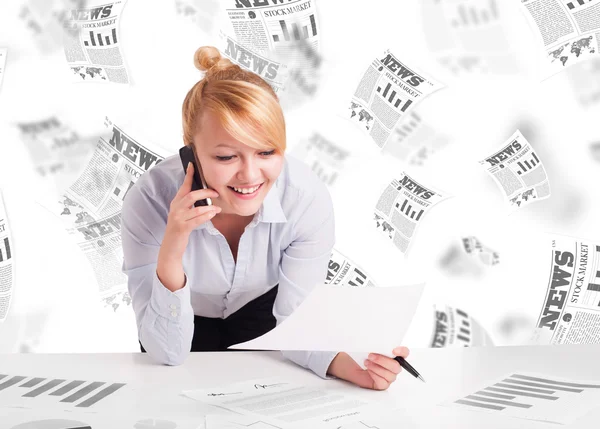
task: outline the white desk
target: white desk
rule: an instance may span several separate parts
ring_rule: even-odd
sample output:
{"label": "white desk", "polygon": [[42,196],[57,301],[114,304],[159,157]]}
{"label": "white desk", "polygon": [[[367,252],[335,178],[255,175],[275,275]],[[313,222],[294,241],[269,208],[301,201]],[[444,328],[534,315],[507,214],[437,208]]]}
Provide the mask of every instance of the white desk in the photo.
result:
{"label": "white desk", "polygon": [[[179,418],[177,429],[201,427],[205,413],[227,413],[223,410],[207,406],[180,395],[183,390],[214,386],[254,378],[277,376],[300,382],[353,392],[366,399],[375,399],[400,408],[421,428],[489,428],[496,429],[561,427],[556,425],[437,406],[466,390],[473,390],[481,386],[482,382],[500,377],[512,371],[525,371],[545,373],[558,377],[570,377],[600,381],[600,345],[546,347],[503,347],[452,349],[422,349],[413,351],[409,360],[428,381],[425,385],[404,372],[388,391],[380,392],[357,388],[339,380],[323,380],[281,357],[280,352],[248,352],[192,353],[181,367],[156,366],[146,354],[0,354],[0,374],[127,383],[136,391],[123,390],[117,403],[108,399],[104,403],[99,402],[86,422],[94,429],[133,428],[132,418]],[[598,408],[567,428],[600,428],[600,403]],[[45,418],[65,418],[64,414],[44,407],[35,406],[33,410],[26,411],[31,420]],[[0,417],[0,428],[13,429],[15,420]],[[0,415],[8,414],[12,417],[25,411],[1,408]],[[75,409],[74,419],[83,415],[81,411]]]}

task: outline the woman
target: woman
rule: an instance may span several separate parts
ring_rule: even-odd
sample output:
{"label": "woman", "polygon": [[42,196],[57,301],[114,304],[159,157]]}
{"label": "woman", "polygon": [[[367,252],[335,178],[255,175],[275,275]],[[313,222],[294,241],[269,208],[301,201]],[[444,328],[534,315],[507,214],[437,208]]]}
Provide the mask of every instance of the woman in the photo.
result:
{"label": "woman", "polygon": [[[184,144],[194,146],[209,189],[191,192],[193,165],[189,165],[184,175],[179,156],[169,157],[142,176],[127,194],[122,211],[123,269],[128,276],[128,286],[137,320],[140,344],[154,359],[168,365],[180,365],[190,351],[218,351],[264,334],[290,315],[316,285],[323,282],[334,241],[334,215],[331,199],[325,187],[307,167],[298,161],[284,157],[286,142],[284,117],[276,95],[262,78],[233,64],[212,47],[201,47],[195,54],[195,66],[206,74],[188,93],[183,104],[183,122]],[[286,357],[324,378],[335,376],[367,388],[386,389],[402,369],[396,361],[382,355],[373,355],[363,370],[347,353],[286,351]],[[194,201],[211,197],[213,205],[194,207]],[[409,350],[400,346],[394,352],[405,357]]]}

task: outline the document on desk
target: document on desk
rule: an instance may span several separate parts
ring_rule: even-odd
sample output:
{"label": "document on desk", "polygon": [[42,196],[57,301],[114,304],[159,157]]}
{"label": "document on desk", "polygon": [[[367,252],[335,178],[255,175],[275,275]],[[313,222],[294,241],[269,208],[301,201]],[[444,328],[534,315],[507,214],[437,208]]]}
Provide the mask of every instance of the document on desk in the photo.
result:
{"label": "document on desk", "polygon": [[14,284],[15,284],[14,275],[14,252],[11,248],[12,242],[10,226],[7,219],[3,198],[0,192],[0,323],[7,318],[10,307]]}
{"label": "document on desk", "polygon": [[253,340],[230,346],[233,349],[262,350],[292,350],[366,352],[382,353],[391,356],[392,350],[400,345],[413,317],[422,294],[424,284],[391,287],[357,288],[338,287],[330,285],[318,285],[311,293],[296,309],[292,314],[271,331]]}
{"label": "document on desk", "polygon": [[[342,394],[338,391],[328,390],[313,386],[306,386],[275,378],[252,380],[211,388],[183,392],[184,396],[240,414],[242,416],[227,416],[229,426],[212,426],[220,428],[235,428],[248,426],[262,428],[337,428],[345,424],[351,423],[384,411],[382,405],[365,401],[359,398]],[[211,417],[206,420],[207,429],[211,428],[210,421],[221,417]]]}
{"label": "document on desk", "polygon": [[598,407],[600,403],[600,379],[589,382],[582,380],[568,379],[539,374],[521,372],[512,373],[493,382],[452,402],[441,404],[476,411],[482,411],[499,415],[504,415],[524,419],[563,424],[569,424],[593,409]]}

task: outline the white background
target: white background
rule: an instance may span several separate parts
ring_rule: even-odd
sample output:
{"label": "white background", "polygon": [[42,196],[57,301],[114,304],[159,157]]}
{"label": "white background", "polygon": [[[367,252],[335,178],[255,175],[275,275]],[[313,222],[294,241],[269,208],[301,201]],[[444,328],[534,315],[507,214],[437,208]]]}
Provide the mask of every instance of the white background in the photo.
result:
{"label": "white background", "polygon": [[[427,281],[426,294],[406,341],[409,346],[424,347],[430,341],[433,302],[453,304],[473,315],[489,332],[497,345],[526,342],[542,305],[548,276],[547,247],[542,234],[548,232],[579,236],[599,242],[598,166],[590,155],[589,144],[600,139],[597,107],[584,110],[577,102],[566,72],[542,81],[538,60],[541,56],[535,33],[527,24],[516,1],[500,3],[506,37],[520,68],[513,74],[452,74],[438,63],[425,41],[420,0],[391,1],[320,0],[317,4],[321,28],[325,76],[315,100],[286,110],[289,149],[315,130],[352,151],[354,156],[331,191],[336,211],[337,249],[359,264],[381,287]],[[12,232],[16,279],[13,302],[8,319],[0,325],[0,351],[70,352],[139,351],[132,308],[118,314],[101,307],[92,270],[77,245],[71,242],[58,219],[39,205],[59,192],[54,183],[38,177],[14,124],[55,116],[84,135],[100,132],[105,114],[141,143],[149,142],[175,153],[181,145],[181,104],[188,89],[202,76],[193,66],[193,53],[200,45],[221,45],[216,33],[209,34],[175,13],[174,0],[129,0],[122,11],[120,38],[132,85],[72,84],[62,50],[39,50],[18,16],[23,0],[5,0],[0,6],[0,46],[9,48],[4,80],[0,92],[0,183]],[[359,128],[340,116],[368,63],[387,47],[408,64],[419,68],[447,86],[419,105],[419,111],[428,123],[452,137],[452,143],[422,167],[407,166],[392,157],[384,156]],[[519,127],[547,167],[552,191],[551,199],[530,205],[507,218],[500,191],[477,162],[506,140]],[[419,227],[414,245],[406,258],[375,229],[372,214],[375,203],[387,184],[402,171],[453,196],[430,211]],[[494,267],[477,266],[464,255],[457,260],[472,274],[454,275],[440,263],[449,248],[460,246],[461,235],[475,235],[500,254],[500,264]],[[508,332],[502,327],[514,320],[524,320],[519,330]]]}

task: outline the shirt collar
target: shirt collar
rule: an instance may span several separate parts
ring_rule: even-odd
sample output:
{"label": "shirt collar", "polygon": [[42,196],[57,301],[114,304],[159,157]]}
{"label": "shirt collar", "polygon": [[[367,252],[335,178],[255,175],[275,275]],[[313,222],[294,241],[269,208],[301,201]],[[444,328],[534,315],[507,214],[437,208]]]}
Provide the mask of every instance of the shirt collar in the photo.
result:
{"label": "shirt collar", "polygon": [[258,216],[255,217],[256,223],[260,222],[269,223],[284,223],[288,221],[281,206],[279,191],[277,186],[278,182],[276,182],[271,188],[265,198],[258,212]]}

